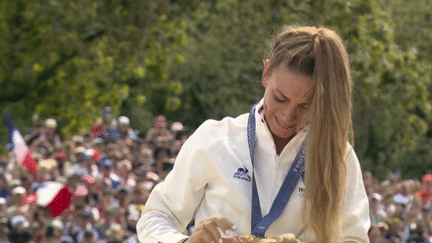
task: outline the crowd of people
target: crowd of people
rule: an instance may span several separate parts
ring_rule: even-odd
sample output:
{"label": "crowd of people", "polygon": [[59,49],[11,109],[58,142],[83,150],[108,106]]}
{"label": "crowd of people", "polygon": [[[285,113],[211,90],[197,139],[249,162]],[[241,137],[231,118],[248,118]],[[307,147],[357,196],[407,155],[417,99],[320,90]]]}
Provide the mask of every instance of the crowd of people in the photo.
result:
{"label": "crowd of people", "polygon": [[399,243],[401,242],[414,243],[432,242],[432,227],[431,223],[432,209],[432,174],[424,174],[421,181],[416,179],[402,180],[400,173],[390,173],[384,181],[378,181],[369,171],[365,171],[363,174],[366,191],[369,197],[371,227],[369,231],[370,243]]}
{"label": "crowd of people", "polygon": [[[166,117],[160,115],[155,118],[154,126],[144,135],[131,128],[129,117],[121,116],[116,119],[101,117],[86,131],[69,138],[62,139],[57,132],[57,120],[50,118],[42,121],[37,115],[33,117],[33,127],[22,135],[38,166],[38,173],[32,173],[19,163],[11,149],[9,155],[0,159],[0,242],[22,243],[29,242],[72,242],[76,243],[89,242],[138,242],[136,234],[136,225],[150,192],[156,184],[163,180],[173,166],[174,160],[186,137],[183,126],[180,122],[173,122],[168,130]],[[52,217],[47,210],[36,203],[35,196],[41,182],[59,182],[68,186],[72,196],[70,205],[58,217]]]}
{"label": "crowd of people", "polygon": [[[164,179],[172,168],[177,154],[186,138],[183,126],[180,122],[174,122],[168,130],[165,116],[159,116],[155,118],[154,126],[145,135],[140,135],[130,127],[130,120],[124,116],[108,121],[102,117],[85,132],[62,140],[56,131],[57,123],[55,119],[50,118],[43,121],[35,115],[32,128],[24,134],[24,138],[39,168],[36,174],[30,172],[18,163],[12,151],[9,156],[0,158],[0,242],[71,242],[75,243],[90,242],[138,242],[136,228],[142,210],[153,187]],[[392,173],[383,181],[378,181],[368,170],[362,174],[370,206],[370,217],[372,225],[369,231],[369,238],[372,243],[421,242],[432,242],[432,174],[425,174],[421,180],[401,180],[400,173]],[[68,184],[73,195],[71,204],[60,216],[52,217],[32,199],[38,184],[46,181],[55,181]]]}

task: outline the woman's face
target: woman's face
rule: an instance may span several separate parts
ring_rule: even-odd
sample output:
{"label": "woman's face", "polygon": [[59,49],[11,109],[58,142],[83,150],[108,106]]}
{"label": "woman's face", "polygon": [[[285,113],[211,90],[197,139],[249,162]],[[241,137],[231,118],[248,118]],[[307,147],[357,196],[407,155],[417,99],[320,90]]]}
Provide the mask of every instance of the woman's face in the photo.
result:
{"label": "woman's face", "polygon": [[311,77],[295,72],[289,71],[284,64],[274,70],[270,73],[266,72],[268,60],[265,62],[262,83],[265,88],[264,101],[264,115],[268,126],[274,138],[289,141],[297,132],[302,127],[299,127],[304,121],[307,109],[313,98],[314,90],[313,81]]}

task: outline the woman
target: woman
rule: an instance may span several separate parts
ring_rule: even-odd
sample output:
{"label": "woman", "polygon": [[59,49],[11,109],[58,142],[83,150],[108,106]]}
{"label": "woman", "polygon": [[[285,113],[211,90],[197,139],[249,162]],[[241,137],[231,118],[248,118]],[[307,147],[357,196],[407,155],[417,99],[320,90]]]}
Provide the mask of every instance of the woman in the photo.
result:
{"label": "woman", "polygon": [[[281,242],[296,242],[289,238],[295,235],[298,242],[368,242],[367,233],[370,226],[367,197],[364,188],[360,166],[354,151],[349,142],[352,133],[351,112],[351,82],[348,57],[340,37],[330,29],[310,27],[289,28],[282,29],[275,37],[268,56],[264,63],[262,81],[265,91],[264,98],[252,108],[250,113],[217,121],[210,120],[203,123],[184,144],[177,158],[173,171],[152,192],[137,226],[140,242],[235,242],[242,235],[254,235],[260,238],[274,238]],[[181,233],[193,219],[197,223],[194,231],[190,237]],[[249,237],[245,242],[257,242],[257,237]],[[290,237],[280,237],[290,233]]]}

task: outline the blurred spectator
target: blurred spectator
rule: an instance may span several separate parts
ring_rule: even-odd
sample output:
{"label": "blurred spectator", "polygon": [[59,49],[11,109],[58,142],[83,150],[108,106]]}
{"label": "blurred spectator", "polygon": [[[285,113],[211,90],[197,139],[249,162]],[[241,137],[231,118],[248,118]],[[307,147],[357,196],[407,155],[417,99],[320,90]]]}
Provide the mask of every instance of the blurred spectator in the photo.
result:
{"label": "blurred spectator", "polygon": [[30,241],[32,237],[29,231],[28,232],[29,223],[27,219],[27,218],[22,215],[17,215],[11,218],[11,229],[8,234],[8,240],[12,243],[25,243]]}
{"label": "blurred spectator", "polygon": [[164,138],[164,137],[169,138],[171,135],[170,131],[167,129],[166,128],[166,119],[164,116],[160,115],[156,117],[154,121],[154,127],[148,130],[146,137],[146,141],[149,142],[156,142],[156,141],[159,137]]}
{"label": "blurred spectator", "polygon": [[427,234],[425,232],[423,224],[420,222],[416,222],[416,223],[411,225],[410,230],[410,234],[406,241],[406,243],[429,243],[430,241],[428,238]]}
{"label": "blurred spectator", "polygon": [[134,175],[131,173],[132,169],[132,163],[128,160],[125,159],[117,163],[117,169],[118,175],[120,178],[120,186],[129,188],[134,186],[136,184]]}
{"label": "blurred spectator", "polygon": [[120,178],[114,171],[115,166],[113,161],[110,159],[105,158],[105,159],[102,160],[101,165],[101,169],[102,179],[107,181],[109,184],[111,190],[115,190],[119,189],[121,184],[121,180]]}
{"label": "blurred spectator", "polygon": [[138,139],[138,137],[134,131],[130,128],[130,121],[128,117],[124,116],[120,116],[118,119],[118,124],[119,136],[121,139],[130,140],[134,141]]}
{"label": "blurred spectator", "polygon": [[[69,167],[69,163],[67,160],[67,157],[65,153],[61,152],[57,152],[53,154],[52,159],[54,159],[56,161],[57,165],[57,169],[58,175],[56,176],[65,176],[65,169]],[[67,163],[68,165],[65,166],[65,163]]]}
{"label": "blurred spectator", "polygon": [[90,242],[96,242],[100,239],[96,229],[93,225],[92,220],[93,215],[92,214],[90,210],[86,209],[83,209],[77,213],[76,222],[77,223],[76,227],[78,228],[76,235],[76,241],[77,243]]}
{"label": "blurred spectator", "polygon": [[45,121],[45,127],[43,131],[40,135],[34,142],[31,146],[32,151],[33,149],[32,148],[41,147],[47,149],[50,153],[54,151],[54,149],[58,148],[62,145],[60,137],[55,131],[57,127],[57,122],[54,118],[50,118]]}
{"label": "blurred spectator", "polygon": [[9,228],[8,225],[9,221],[7,217],[1,216],[0,219],[0,243],[9,243],[10,241],[8,239]]}
{"label": "blurred spectator", "polygon": [[383,199],[384,197],[383,201],[384,209],[388,217],[390,217],[394,214],[396,210],[396,206],[394,202],[393,195],[392,193],[386,193],[388,194],[384,194]]}
{"label": "blurred spectator", "polygon": [[155,155],[156,171],[161,178],[164,179],[169,172],[170,172],[173,167],[174,163],[170,158],[170,152],[171,152],[168,148],[164,147],[158,147],[155,152]]}
{"label": "blurred spectator", "polygon": [[51,243],[57,243],[62,239],[63,235],[64,226],[63,222],[57,219],[56,219],[51,222],[51,223],[46,229],[44,242]]}
{"label": "blurred spectator", "polygon": [[0,174],[0,197],[3,198],[8,199],[10,195],[10,191],[5,177],[4,174]]}
{"label": "blurred spectator", "polygon": [[393,199],[396,207],[394,212],[392,215],[392,217],[397,217],[401,219],[405,219],[407,208],[408,198],[401,194],[396,194]]}
{"label": "blurred spectator", "polygon": [[104,124],[104,121],[102,117],[97,118],[97,119],[95,124],[92,124],[91,128],[92,136],[93,139],[98,138],[104,137],[103,136]]}
{"label": "blurred spectator", "polygon": [[32,123],[33,127],[27,131],[26,136],[25,134],[24,139],[28,146],[31,146],[35,140],[39,138],[40,135],[44,132],[43,127],[43,122],[39,119],[39,115],[36,113],[35,113],[32,118]]}
{"label": "blurred spectator", "polygon": [[117,127],[118,125],[118,123],[116,119],[112,119],[109,126],[104,130],[103,135],[106,141],[109,142],[115,142],[118,137],[119,139],[119,131]]}
{"label": "blurred spectator", "polygon": [[372,224],[376,224],[380,222],[385,222],[387,218],[387,215],[383,208],[383,207],[381,204],[382,200],[382,196],[377,193],[372,193],[369,198],[370,198],[370,216],[371,222]]}
{"label": "blurred spectator", "polygon": [[177,140],[183,142],[186,140],[187,136],[185,135],[183,130],[184,130],[183,124],[179,122],[173,122],[171,126],[171,132],[173,140]]}
{"label": "blurred spectator", "polygon": [[420,199],[423,207],[429,204],[432,198],[432,174],[425,174],[422,179],[422,187],[420,190],[416,192],[416,194]]}
{"label": "blurred spectator", "polygon": [[402,219],[401,219],[397,217],[392,217],[394,218],[389,218],[387,222],[389,228],[388,231],[387,235],[385,237],[388,241],[390,243],[401,243],[405,241],[403,241],[404,235],[404,231],[403,233],[404,225]]}
{"label": "blurred spectator", "polygon": [[16,186],[12,191],[11,203],[9,207],[7,209],[6,214],[10,219],[14,216],[19,214],[27,216],[31,215],[30,214],[30,207],[29,205],[25,203],[24,198],[26,194],[26,190],[25,188],[21,186]]}
{"label": "blurred spectator", "polygon": [[0,216],[4,216],[6,215],[7,203],[6,199],[4,198],[0,198]]}
{"label": "blurred spectator", "polygon": [[420,199],[422,208],[421,213],[423,221],[423,225],[425,226],[425,232],[431,235],[432,231],[431,221],[432,211],[432,175],[430,174],[425,174],[422,179],[422,188],[416,192],[416,196]]}
{"label": "blurred spectator", "polygon": [[139,163],[137,165],[138,168],[134,168],[137,169],[142,169],[148,171],[149,171],[153,168],[151,168],[152,164],[155,164],[153,157],[153,152],[150,148],[146,147],[142,147],[139,159]]}
{"label": "blurred spectator", "polygon": [[368,236],[369,236],[370,243],[384,243],[382,234],[381,236],[381,231],[379,229],[377,225],[372,223],[371,226],[371,227],[368,232]]}

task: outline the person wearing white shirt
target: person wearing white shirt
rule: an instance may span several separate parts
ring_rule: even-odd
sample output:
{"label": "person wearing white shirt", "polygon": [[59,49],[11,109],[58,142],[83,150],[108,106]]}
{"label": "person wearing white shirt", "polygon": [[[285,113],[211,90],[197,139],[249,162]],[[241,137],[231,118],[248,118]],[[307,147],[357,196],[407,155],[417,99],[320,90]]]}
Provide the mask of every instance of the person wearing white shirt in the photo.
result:
{"label": "person wearing white shirt", "polygon": [[[351,110],[351,83],[348,56],[339,36],[331,30],[323,27],[286,27],[275,36],[268,56],[264,62],[262,81],[265,91],[263,99],[253,106],[250,112],[234,118],[227,117],[220,121],[210,120],[203,123],[186,141],[179,152],[172,171],[165,180],[153,189],[137,224],[139,242],[188,242],[258,242],[258,238],[272,238],[280,242],[369,242],[367,232],[370,226],[368,199],[364,188],[360,164],[350,143],[352,133]],[[192,220],[196,223],[192,235],[185,234],[185,229]]]}

